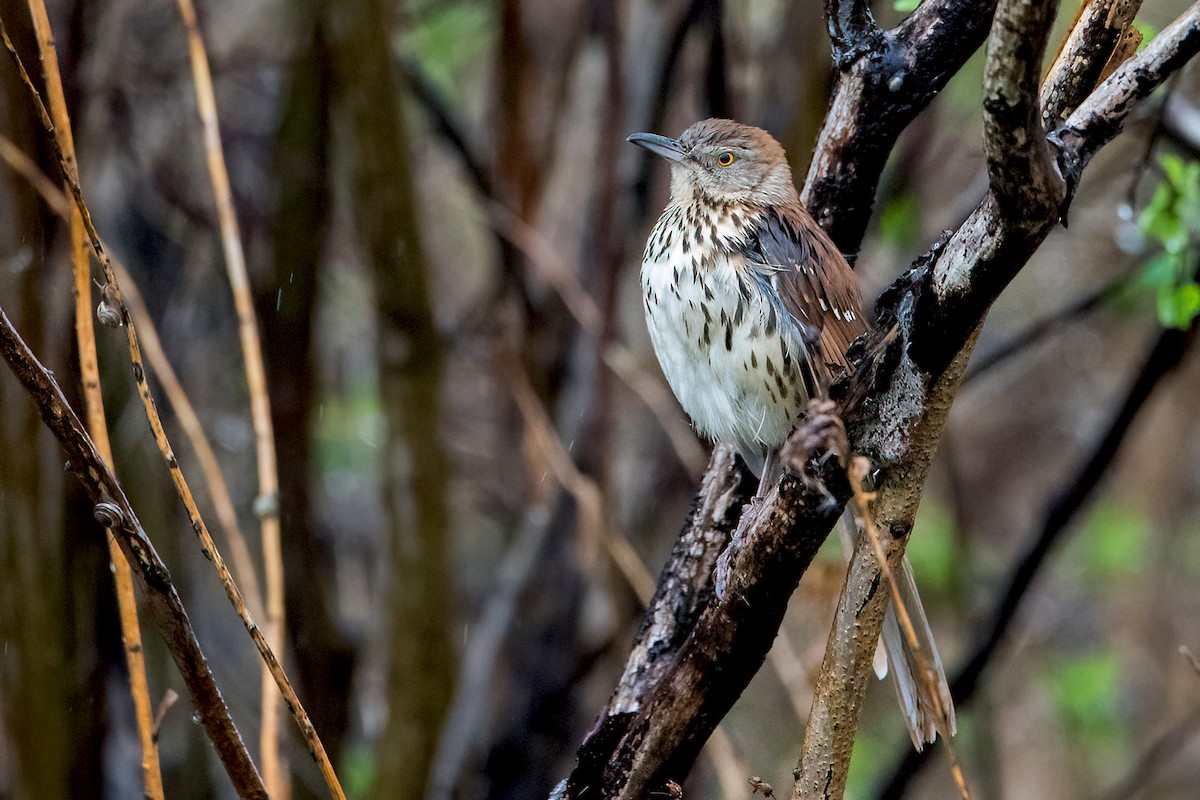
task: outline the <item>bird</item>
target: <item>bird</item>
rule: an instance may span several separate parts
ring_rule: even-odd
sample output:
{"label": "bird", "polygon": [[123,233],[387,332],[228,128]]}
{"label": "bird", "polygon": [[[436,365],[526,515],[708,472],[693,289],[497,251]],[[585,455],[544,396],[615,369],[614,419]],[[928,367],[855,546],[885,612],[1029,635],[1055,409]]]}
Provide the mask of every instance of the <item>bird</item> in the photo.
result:
{"label": "bird", "polygon": [[[652,133],[633,133],[627,140],[671,162],[670,200],[648,237],[641,264],[643,308],[651,342],[667,382],[701,436],[731,446],[760,478],[756,499],[764,498],[773,480],[780,449],[812,400],[825,394],[832,380],[849,368],[845,352],[853,341],[872,327],[865,316],[858,279],[844,256],[802,205],[783,147],[764,129],[726,119],[706,119],[695,123],[676,139]],[[911,737],[918,751],[939,732],[952,736],[956,724],[946,680],[906,556],[896,575],[903,599],[934,670],[941,709],[914,675],[920,667],[901,632],[893,609],[888,608],[876,662],[877,674],[892,674]],[[852,516],[847,514],[842,534],[844,549],[858,532]]]}

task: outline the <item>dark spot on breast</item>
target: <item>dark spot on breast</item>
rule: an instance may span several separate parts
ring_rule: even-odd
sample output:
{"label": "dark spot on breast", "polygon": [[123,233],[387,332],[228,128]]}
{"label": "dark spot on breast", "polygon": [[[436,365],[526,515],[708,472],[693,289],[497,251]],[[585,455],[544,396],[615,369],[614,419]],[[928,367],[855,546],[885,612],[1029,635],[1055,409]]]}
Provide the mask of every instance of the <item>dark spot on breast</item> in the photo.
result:
{"label": "dark spot on breast", "polygon": [[727,351],[732,351],[732,328],[729,324],[725,324],[725,346]]}

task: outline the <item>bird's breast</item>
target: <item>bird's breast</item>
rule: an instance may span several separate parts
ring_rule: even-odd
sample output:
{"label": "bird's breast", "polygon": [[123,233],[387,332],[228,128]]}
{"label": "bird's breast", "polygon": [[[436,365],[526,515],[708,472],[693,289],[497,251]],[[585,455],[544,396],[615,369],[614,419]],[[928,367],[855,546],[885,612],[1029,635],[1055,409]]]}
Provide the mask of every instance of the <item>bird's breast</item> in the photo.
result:
{"label": "bird's breast", "polygon": [[703,435],[751,454],[779,446],[792,429],[808,398],[803,375],[806,354],[803,341],[781,317],[778,307],[751,274],[736,247],[744,223],[735,225],[737,211],[705,217],[700,211],[675,206],[665,212],[648,240],[642,267],[643,300],[648,329],[663,372],[685,411]]}

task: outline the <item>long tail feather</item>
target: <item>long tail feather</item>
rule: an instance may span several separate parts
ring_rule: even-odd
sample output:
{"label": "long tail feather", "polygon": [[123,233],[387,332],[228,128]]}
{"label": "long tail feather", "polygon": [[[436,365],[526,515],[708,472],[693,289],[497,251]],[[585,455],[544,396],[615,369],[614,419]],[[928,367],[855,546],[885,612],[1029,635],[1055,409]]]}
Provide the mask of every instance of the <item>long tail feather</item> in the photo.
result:
{"label": "long tail feather", "polygon": [[[894,608],[889,603],[874,664],[876,673],[881,679],[890,674],[896,689],[899,703],[915,748],[920,752],[926,742],[933,742],[939,732],[946,737],[956,733],[956,719],[952,700],[942,664],[915,581],[911,565],[906,555],[895,575],[900,595],[913,626],[924,663],[933,673],[933,682],[938,694],[937,702],[930,694],[927,682],[918,679],[920,664],[901,628]],[[858,528],[853,516],[849,511],[842,517],[839,532],[845,556],[849,560]],[[942,713],[938,714],[939,702]]]}

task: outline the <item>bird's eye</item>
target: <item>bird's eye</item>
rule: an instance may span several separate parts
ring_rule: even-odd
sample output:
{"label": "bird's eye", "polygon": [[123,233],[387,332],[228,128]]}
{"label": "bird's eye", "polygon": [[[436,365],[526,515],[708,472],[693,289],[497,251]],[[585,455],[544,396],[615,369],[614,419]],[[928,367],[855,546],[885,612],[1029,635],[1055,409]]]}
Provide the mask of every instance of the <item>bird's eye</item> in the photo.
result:
{"label": "bird's eye", "polygon": [[718,155],[717,160],[718,165],[722,167],[729,167],[734,163],[735,157],[733,153],[729,151],[725,151]]}

